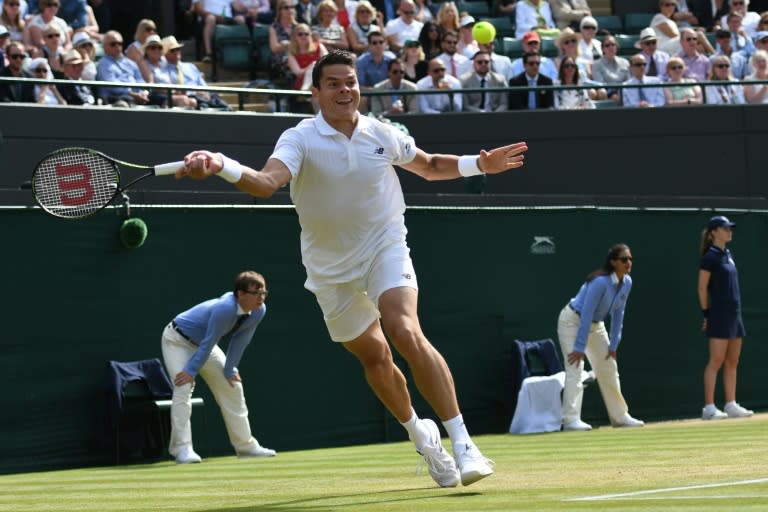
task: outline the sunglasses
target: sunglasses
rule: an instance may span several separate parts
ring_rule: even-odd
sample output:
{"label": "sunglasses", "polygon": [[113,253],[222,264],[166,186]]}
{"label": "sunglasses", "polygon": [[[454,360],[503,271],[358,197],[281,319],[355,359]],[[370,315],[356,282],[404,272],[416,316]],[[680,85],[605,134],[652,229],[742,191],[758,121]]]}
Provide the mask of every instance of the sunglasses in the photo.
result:
{"label": "sunglasses", "polygon": [[634,62],[630,64],[633,67],[643,67],[647,64],[644,62]]}
{"label": "sunglasses", "polygon": [[299,32],[298,34],[297,32],[297,37],[306,37],[310,35],[309,33],[305,32]]}
{"label": "sunglasses", "polygon": [[525,63],[527,65],[534,66],[538,66],[542,63],[539,61],[529,61]]}
{"label": "sunglasses", "polygon": [[147,47],[147,50],[161,50],[162,48],[162,46],[152,45]]}
{"label": "sunglasses", "polygon": [[48,7],[59,7],[60,4],[58,3],[49,3],[44,6]]}
{"label": "sunglasses", "polygon": [[676,71],[684,69],[683,68],[683,66],[677,65],[672,65],[674,66],[670,66],[669,69],[672,70]]}
{"label": "sunglasses", "polygon": [[615,43],[605,43],[601,45],[603,46],[601,47],[605,48],[610,47],[614,47],[618,45]]}
{"label": "sunglasses", "polygon": [[12,60],[21,60],[25,58],[25,55],[23,54],[8,54],[7,57]]}
{"label": "sunglasses", "polygon": [[287,10],[294,9],[297,7],[294,5],[286,5],[281,7],[282,10]]}
{"label": "sunglasses", "polygon": [[5,4],[11,7],[19,7],[20,5],[20,3],[7,3]]}
{"label": "sunglasses", "polygon": [[595,30],[598,28],[595,26],[584,26],[583,25],[582,30]]}
{"label": "sunglasses", "polygon": [[657,42],[656,40],[651,40],[647,41],[643,41],[641,44],[645,46],[654,46],[658,43]]}
{"label": "sunglasses", "polygon": [[37,68],[33,70],[35,71],[33,72],[38,73],[47,73],[47,69],[45,68]]}
{"label": "sunglasses", "polygon": [[490,64],[490,60],[477,60],[476,63],[480,65],[486,65]]}
{"label": "sunglasses", "polygon": [[577,66],[576,65],[571,63],[566,63],[568,64],[563,64],[563,68],[574,68],[574,70]]}
{"label": "sunglasses", "polygon": [[113,41],[108,44],[111,47],[115,47],[124,45],[122,41]]}
{"label": "sunglasses", "polygon": [[730,64],[726,63],[721,63],[714,66],[717,68],[730,68]]}
{"label": "sunglasses", "polygon": [[577,42],[577,40],[573,39],[565,41],[564,42],[563,44],[566,45],[576,44]]}
{"label": "sunglasses", "polygon": [[630,256],[623,256],[616,259],[618,260],[625,264],[633,261],[633,258]]}
{"label": "sunglasses", "polygon": [[437,68],[432,70],[433,73],[441,73],[446,71],[446,68]]}
{"label": "sunglasses", "polygon": [[392,70],[388,73],[395,75],[400,75],[404,74],[404,71],[400,70]]}
{"label": "sunglasses", "polygon": [[454,45],[458,43],[458,41],[456,40],[444,40],[443,43],[451,45]]}
{"label": "sunglasses", "polygon": [[384,41],[382,40],[377,40],[375,41],[371,41],[370,45],[383,45],[384,43]]}
{"label": "sunglasses", "polygon": [[696,41],[699,40],[695,37],[686,37],[685,40],[685,41],[689,42],[692,41]]}
{"label": "sunglasses", "polygon": [[411,10],[409,11],[401,11],[403,15],[414,15],[415,13],[415,11]]}
{"label": "sunglasses", "polygon": [[59,33],[50,33],[52,34],[48,34],[47,33],[46,38],[50,39],[57,38],[61,37]]}

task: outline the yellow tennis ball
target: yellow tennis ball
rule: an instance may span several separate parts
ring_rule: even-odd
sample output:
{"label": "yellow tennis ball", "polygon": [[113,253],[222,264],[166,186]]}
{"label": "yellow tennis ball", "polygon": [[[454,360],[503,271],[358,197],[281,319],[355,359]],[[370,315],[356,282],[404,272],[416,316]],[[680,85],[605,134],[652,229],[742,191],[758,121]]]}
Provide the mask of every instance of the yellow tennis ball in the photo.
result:
{"label": "yellow tennis ball", "polygon": [[496,37],[496,31],[495,27],[490,23],[485,21],[481,21],[474,24],[472,31],[472,35],[474,40],[481,44],[488,44],[492,42]]}

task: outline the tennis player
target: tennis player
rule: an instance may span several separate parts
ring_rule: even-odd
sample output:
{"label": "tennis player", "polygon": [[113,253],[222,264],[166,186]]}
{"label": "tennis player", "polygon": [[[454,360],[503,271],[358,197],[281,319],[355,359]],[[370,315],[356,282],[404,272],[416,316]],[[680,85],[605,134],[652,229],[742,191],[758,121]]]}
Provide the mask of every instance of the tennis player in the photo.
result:
{"label": "tennis player", "polygon": [[[291,197],[299,217],[303,263],[307,272],[306,287],[315,294],[331,337],[359,359],[372,391],[405,428],[419,454],[423,456],[433,479],[444,488],[471,484],[493,473],[492,462],[483,456],[470,438],[457,402],[453,378],[444,359],[423,334],[417,314],[418,284],[406,241],[404,197],[393,164],[429,180],[445,180],[488,173],[494,174],[522,166],[527,145],[523,142],[468,156],[429,154],[417,148],[412,138],[395,128],[359,114],[360,91],[352,53],[336,50],[317,60],[312,73],[312,94],[320,109],[319,114],[284,132],[263,169],[259,172],[217,152],[195,151],[185,156],[185,164],[175,176],[203,179],[215,174],[254,196],[266,198],[291,181]],[[418,389],[440,418],[451,440],[454,458],[443,449],[437,424],[430,419],[419,419],[414,410],[404,376],[395,364],[385,333],[411,368]],[[473,262],[456,262],[463,266]]]}
{"label": "tennis player", "polygon": [[[258,326],[266,313],[266,283],[262,275],[253,271],[244,271],[237,275],[233,290],[219,297],[205,301],[177,315],[164,329],[161,342],[164,363],[174,382],[171,409],[171,431],[169,451],[178,464],[198,463],[202,460],[193,448],[191,426],[191,397],[197,376],[202,377],[210,388],[222,413],[231,444],[240,458],[276,456],[276,451],[261,446],[252,435],[238,365]],[[228,343],[226,356],[218,345],[222,340]]]}

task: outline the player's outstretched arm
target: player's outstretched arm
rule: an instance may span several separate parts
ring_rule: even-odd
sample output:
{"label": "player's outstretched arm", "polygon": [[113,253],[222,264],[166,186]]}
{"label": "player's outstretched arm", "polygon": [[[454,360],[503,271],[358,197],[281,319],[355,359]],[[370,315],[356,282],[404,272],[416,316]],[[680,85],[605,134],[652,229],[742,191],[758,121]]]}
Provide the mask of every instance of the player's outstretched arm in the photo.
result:
{"label": "player's outstretched arm", "polygon": [[243,191],[257,197],[268,198],[291,180],[291,174],[287,167],[278,159],[269,159],[261,171],[257,171],[221,154],[202,150],[190,152],[184,159],[185,165],[176,172],[176,179],[187,177],[197,180],[202,180],[214,175],[218,176],[233,184]]}
{"label": "player's outstretched arm", "polygon": [[524,154],[527,150],[527,143],[520,142],[490,150],[481,150],[480,154],[463,156],[438,154],[429,154],[419,149],[415,158],[407,164],[400,165],[405,169],[418,175],[427,180],[445,180],[481,174],[496,174],[524,166]]}

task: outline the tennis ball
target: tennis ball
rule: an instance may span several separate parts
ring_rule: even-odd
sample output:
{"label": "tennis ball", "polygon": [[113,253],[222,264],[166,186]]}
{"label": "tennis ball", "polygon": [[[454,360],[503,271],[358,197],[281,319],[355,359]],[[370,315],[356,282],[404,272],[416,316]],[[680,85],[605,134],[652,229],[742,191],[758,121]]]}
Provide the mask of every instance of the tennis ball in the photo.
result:
{"label": "tennis ball", "polygon": [[134,249],[140,247],[146,240],[148,229],[144,221],[138,218],[129,218],[124,221],[120,228],[119,234],[122,245],[129,249]]}
{"label": "tennis ball", "polygon": [[472,29],[472,36],[474,40],[481,44],[488,44],[492,42],[496,37],[496,31],[495,27],[491,23],[484,21],[479,22],[475,23]]}

